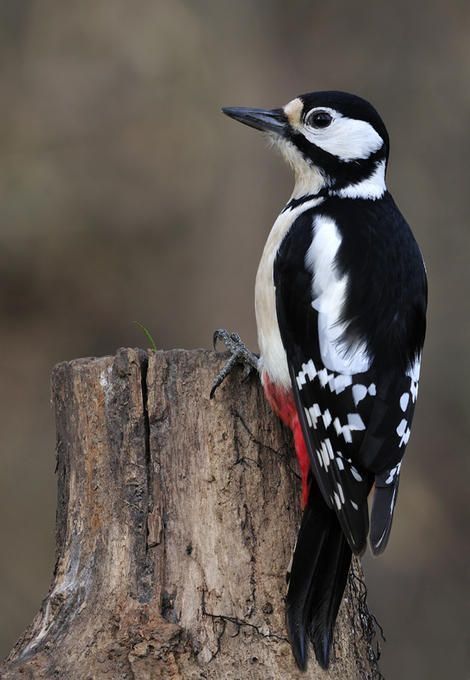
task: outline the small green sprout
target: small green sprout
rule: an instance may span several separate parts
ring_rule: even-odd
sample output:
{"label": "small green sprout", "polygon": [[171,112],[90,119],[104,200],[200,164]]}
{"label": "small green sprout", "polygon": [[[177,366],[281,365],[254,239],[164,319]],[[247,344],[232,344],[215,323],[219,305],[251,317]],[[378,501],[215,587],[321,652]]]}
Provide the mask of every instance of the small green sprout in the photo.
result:
{"label": "small green sprout", "polygon": [[141,323],[137,321],[134,321],[135,324],[140,327],[141,331],[142,330],[146,337],[150,345],[149,349],[155,352],[157,352],[157,347],[155,342],[151,334],[147,328]]}

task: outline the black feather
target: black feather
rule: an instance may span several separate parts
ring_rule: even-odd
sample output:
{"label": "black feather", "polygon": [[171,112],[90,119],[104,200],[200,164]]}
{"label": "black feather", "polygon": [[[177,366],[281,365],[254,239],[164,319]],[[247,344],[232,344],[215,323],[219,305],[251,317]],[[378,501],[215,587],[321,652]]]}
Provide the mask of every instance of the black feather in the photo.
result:
{"label": "black feather", "polygon": [[334,512],[328,508],[314,480],[312,480],[308,504],[304,512],[295,550],[289,584],[286,613],[289,637],[297,665],[304,671],[308,658],[308,639],[312,642],[318,663],[324,668],[328,669],[334,626],[345,587],[352,554]]}
{"label": "black feather", "polygon": [[[306,668],[308,653],[308,639],[312,641],[319,664],[327,668],[334,626],[345,585],[352,552],[360,554],[364,551],[369,533],[368,496],[374,482],[376,486],[370,524],[371,550],[378,555],[386,546],[390,533],[397,494],[400,466],[409,437],[417,390],[417,378],[412,377],[411,369],[422,349],[425,329],[426,279],[421,256],[408,226],[388,193],[381,199],[372,201],[326,198],[316,207],[305,210],[293,223],[278,251],[273,270],[279,327],[288,362],[297,410],[311,464],[312,485],[295,552],[287,600],[287,618],[289,635],[297,665]],[[342,238],[335,264],[339,274],[349,276],[341,319],[346,331],[341,341],[353,348],[357,342],[365,343],[371,360],[367,371],[345,376],[323,365],[318,332],[318,312],[312,304],[314,274],[305,261],[315,232],[316,217],[326,217],[334,221]]]}
{"label": "black feather", "polygon": [[[410,369],[420,352],[424,343],[426,299],[426,278],[421,256],[411,231],[390,196],[387,192],[381,200],[325,198],[320,205],[306,210],[295,220],[279,248],[274,265],[277,316],[291,375],[292,386],[313,472],[327,507],[334,509],[351,549],[358,555],[364,550],[369,529],[367,498],[374,481],[387,480],[390,471],[401,461],[408,441],[416,397],[417,384],[410,375]],[[352,346],[359,341],[366,344],[371,360],[369,370],[346,377],[348,381],[344,389],[336,390],[331,386],[343,376],[323,366],[318,334],[318,313],[312,305],[312,271],[306,266],[306,257],[315,232],[315,221],[318,216],[333,219],[342,238],[336,259],[339,275],[347,275],[349,284],[343,306],[341,320],[346,327],[344,342]],[[377,493],[372,520],[374,537],[380,538],[387,507],[391,525],[391,498],[389,493]],[[347,437],[337,428],[346,426],[351,415],[361,424],[359,429],[352,428]],[[367,392],[358,401],[353,393],[355,388]],[[408,434],[403,438],[397,433],[402,422]],[[319,415],[315,419],[306,412],[314,407]],[[321,452],[327,444],[330,455],[327,461]],[[300,386],[298,377],[306,378]]]}
{"label": "black feather", "polygon": [[400,475],[399,469],[394,468],[395,474],[390,469],[384,474],[377,476],[375,482],[375,488],[371,514],[371,530],[369,539],[372,552],[376,556],[383,553],[387,545],[391,530],[394,511],[396,504],[398,492]]}
{"label": "black feather", "polygon": [[340,112],[345,116],[366,121],[377,131],[383,141],[383,145],[374,153],[365,158],[357,158],[352,162],[345,161],[315,145],[297,128],[290,128],[287,134],[289,141],[299,150],[306,160],[321,168],[324,175],[328,177],[330,186],[337,189],[359,182],[370,175],[374,170],[378,162],[388,160],[389,150],[389,140],[387,131],[379,114],[371,104],[357,96],[342,92],[332,91],[324,91],[299,95],[303,103],[303,118],[307,116],[310,110],[318,106],[330,107]]}

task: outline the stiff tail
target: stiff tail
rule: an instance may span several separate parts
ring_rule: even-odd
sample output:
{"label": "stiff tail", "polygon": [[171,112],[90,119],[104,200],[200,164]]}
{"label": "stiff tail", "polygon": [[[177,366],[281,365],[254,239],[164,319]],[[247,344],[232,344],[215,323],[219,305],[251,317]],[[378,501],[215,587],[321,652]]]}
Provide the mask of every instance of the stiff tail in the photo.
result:
{"label": "stiff tail", "polygon": [[373,554],[377,556],[383,553],[388,542],[391,530],[395,505],[396,505],[400,475],[400,462],[398,465],[375,478],[375,488],[371,516],[371,522],[370,543]]}
{"label": "stiff tail", "polygon": [[308,639],[312,642],[318,663],[324,668],[328,668],[334,626],[346,584],[352,553],[345,538],[335,513],[327,507],[316,484],[312,478],[308,503],[304,512],[294,554],[287,597],[287,627],[295,660],[301,670],[305,670],[308,658]]}

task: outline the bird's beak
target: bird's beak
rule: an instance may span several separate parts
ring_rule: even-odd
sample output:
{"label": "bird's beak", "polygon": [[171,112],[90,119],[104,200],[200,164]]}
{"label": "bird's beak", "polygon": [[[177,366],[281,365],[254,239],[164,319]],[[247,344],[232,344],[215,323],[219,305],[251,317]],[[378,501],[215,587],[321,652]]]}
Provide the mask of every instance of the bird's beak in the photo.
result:
{"label": "bird's beak", "polygon": [[273,132],[283,136],[286,132],[288,123],[286,115],[282,109],[275,109],[269,110],[252,108],[236,107],[224,107],[222,110],[224,114],[246,125],[265,132]]}

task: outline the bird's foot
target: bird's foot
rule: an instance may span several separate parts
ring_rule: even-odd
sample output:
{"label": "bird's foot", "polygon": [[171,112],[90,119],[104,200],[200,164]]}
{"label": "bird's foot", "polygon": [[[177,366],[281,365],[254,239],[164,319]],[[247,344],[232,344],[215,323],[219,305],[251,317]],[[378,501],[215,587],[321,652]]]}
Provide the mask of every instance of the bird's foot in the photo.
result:
{"label": "bird's foot", "polygon": [[214,379],[210,393],[210,398],[212,399],[217,389],[237,364],[244,366],[243,375],[244,380],[251,374],[253,370],[258,371],[259,361],[259,357],[248,349],[242,341],[237,333],[230,333],[224,329],[219,329],[214,332],[213,339],[213,345],[215,350],[219,341],[223,342],[225,346],[231,353],[231,357]]}

